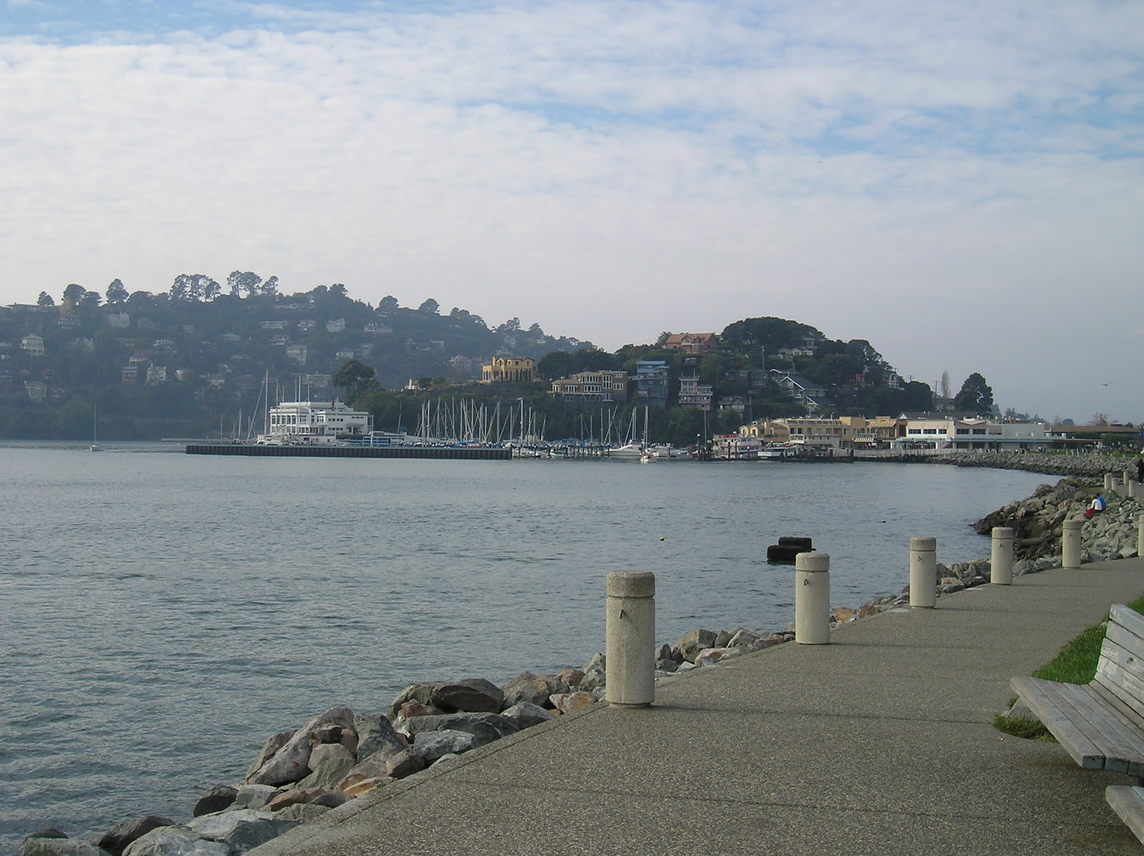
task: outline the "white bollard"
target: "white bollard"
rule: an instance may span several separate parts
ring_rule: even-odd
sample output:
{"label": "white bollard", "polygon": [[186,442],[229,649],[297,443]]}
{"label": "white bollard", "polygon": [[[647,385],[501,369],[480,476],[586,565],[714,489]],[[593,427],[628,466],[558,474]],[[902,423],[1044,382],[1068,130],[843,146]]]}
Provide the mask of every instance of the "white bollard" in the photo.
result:
{"label": "white bollard", "polygon": [[1115,476],[1111,473],[1106,473],[1104,476],[1104,489],[1106,492],[1115,490]]}
{"label": "white bollard", "polygon": [[1137,552],[1138,556],[1144,557],[1144,513],[1138,515],[1138,547]]}
{"label": "white bollard", "polygon": [[936,559],[936,537],[912,537],[909,542],[910,554],[909,603],[911,607],[922,608],[932,608],[936,606],[937,592]]}
{"label": "white bollard", "polygon": [[803,552],[795,555],[795,642],[803,644],[829,644],[830,605],[829,554],[815,552]]}
{"label": "white bollard", "polygon": [[992,529],[991,570],[990,583],[1000,585],[1008,585],[1012,583],[1013,575],[1014,547],[1014,530],[1009,527],[995,527]]}
{"label": "white bollard", "polygon": [[606,680],[606,698],[610,705],[621,707],[647,707],[654,701],[655,643],[655,575],[649,572],[610,572],[607,577],[605,674]]}
{"label": "white bollard", "polygon": [[1069,569],[1080,569],[1082,552],[1081,531],[1084,523],[1083,519],[1072,518],[1062,521],[1062,568]]}

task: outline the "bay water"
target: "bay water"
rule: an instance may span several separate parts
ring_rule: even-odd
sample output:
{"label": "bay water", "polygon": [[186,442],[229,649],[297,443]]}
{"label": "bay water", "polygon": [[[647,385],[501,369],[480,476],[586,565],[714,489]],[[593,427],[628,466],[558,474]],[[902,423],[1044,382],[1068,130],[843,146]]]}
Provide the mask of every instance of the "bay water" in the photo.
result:
{"label": "bay water", "polygon": [[832,604],[853,607],[907,584],[909,537],[936,535],[941,563],[988,557],[989,541],[971,530],[970,522],[1054,478],[1023,472],[885,463],[677,462],[651,464],[588,460],[450,461],[210,457],[184,455],[181,445],[110,445],[99,455],[73,444],[0,445],[0,853],[15,852],[24,835],[52,826],[78,838],[148,813],[186,820],[196,797],[215,783],[236,783],[266,738],[335,705],[363,712],[383,712],[400,689],[413,681],[484,677],[501,684],[522,671],[549,672],[582,664],[603,647],[604,581],[611,570],[651,570],[657,574],[657,639],[672,643],[691,629],[785,629],[793,620],[793,568],[766,564],[766,547],[784,535],[808,535],[831,559]]}

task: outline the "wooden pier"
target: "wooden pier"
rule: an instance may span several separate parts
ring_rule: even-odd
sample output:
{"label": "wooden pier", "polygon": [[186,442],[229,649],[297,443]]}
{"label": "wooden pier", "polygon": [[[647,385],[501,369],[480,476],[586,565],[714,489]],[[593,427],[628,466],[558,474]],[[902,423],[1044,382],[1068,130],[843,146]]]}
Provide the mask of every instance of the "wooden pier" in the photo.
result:
{"label": "wooden pier", "polygon": [[511,450],[506,448],[451,446],[345,446],[323,445],[268,445],[246,444],[188,444],[186,448],[186,454],[207,455],[269,457],[309,457],[354,458],[478,460],[511,460]]}

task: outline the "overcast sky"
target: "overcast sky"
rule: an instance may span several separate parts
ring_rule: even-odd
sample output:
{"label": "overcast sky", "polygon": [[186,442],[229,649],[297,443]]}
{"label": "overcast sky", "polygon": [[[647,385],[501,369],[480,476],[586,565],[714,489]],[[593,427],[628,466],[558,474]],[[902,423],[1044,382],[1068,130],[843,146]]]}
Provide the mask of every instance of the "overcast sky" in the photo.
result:
{"label": "overcast sky", "polygon": [[741,318],[774,315],[811,324],[833,339],[867,338],[904,376],[936,385],[945,369],[955,392],[971,371],[984,374],[1001,406],[1085,423],[1098,412],[1120,421],[1144,421],[1144,72],[1144,4],[1138,0],[833,0],[398,2],[251,3],[226,0],[0,0],[0,303],[29,302],[74,282],[102,293],[116,276],[131,290],[166,291],[179,273],[205,273],[221,281],[235,268],[278,277],[285,294],[341,281],[355,299],[466,308],[494,326],[511,317],[607,348],[654,341],[660,332],[715,332]]}

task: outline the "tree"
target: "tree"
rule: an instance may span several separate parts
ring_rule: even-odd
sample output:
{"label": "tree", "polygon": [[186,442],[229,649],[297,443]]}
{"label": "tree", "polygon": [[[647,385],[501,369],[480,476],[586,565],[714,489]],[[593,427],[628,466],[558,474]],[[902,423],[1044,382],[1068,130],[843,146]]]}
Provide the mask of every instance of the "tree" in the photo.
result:
{"label": "tree", "polygon": [[355,359],[350,359],[331,375],[331,384],[340,389],[345,390],[345,399],[351,402],[367,392],[377,388],[377,383],[375,379],[375,370]]}
{"label": "tree", "polygon": [[87,290],[75,283],[71,283],[63,290],[63,301],[74,304],[78,304]]}
{"label": "tree", "polygon": [[109,285],[106,291],[106,299],[108,304],[119,304],[125,302],[129,295],[128,291],[120,279],[116,277]]}
{"label": "tree", "polygon": [[244,272],[234,270],[227,276],[227,283],[231,296],[240,297],[244,294],[250,296],[258,295],[262,288],[262,280],[260,276],[250,271]]}
{"label": "tree", "polygon": [[439,311],[439,304],[433,297],[426,300],[419,306],[418,311],[425,314],[437,315]]}
{"label": "tree", "polygon": [[940,383],[940,395],[943,400],[948,400],[951,396],[950,380],[949,377],[948,370],[943,370]]}
{"label": "tree", "polygon": [[55,306],[54,299],[45,291],[42,290],[37,301],[37,305],[44,307],[51,307]]}
{"label": "tree", "polygon": [[378,306],[379,310],[386,313],[396,311],[400,305],[398,300],[390,294],[380,300]]}
{"label": "tree", "polygon": [[968,376],[954,400],[954,406],[955,410],[970,412],[980,415],[992,412],[994,403],[992,390],[987,383],[985,378],[979,373],[974,372]]}

